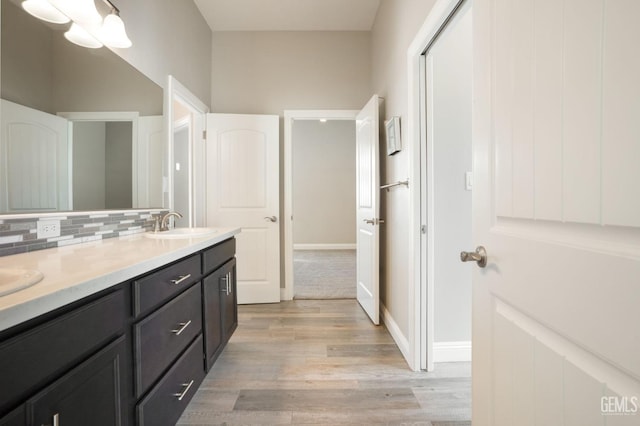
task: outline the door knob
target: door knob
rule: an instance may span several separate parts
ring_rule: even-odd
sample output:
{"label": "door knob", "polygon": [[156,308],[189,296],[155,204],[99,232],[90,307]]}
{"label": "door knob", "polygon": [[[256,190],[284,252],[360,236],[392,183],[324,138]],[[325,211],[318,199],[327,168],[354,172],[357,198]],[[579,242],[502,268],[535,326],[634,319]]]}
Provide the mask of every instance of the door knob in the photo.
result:
{"label": "door knob", "polygon": [[264,219],[273,223],[277,222],[277,220],[276,216],[271,216],[269,217],[264,217]]}
{"label": "door knob", "polygon": [[477,262],[478,267],[485,268],[487,261],[487,254],[485,248],[482,246],[478,246],[474,252],[468,252],[462,251],[460,254],[460,258],[462,262],[468,262],[472,261]]}

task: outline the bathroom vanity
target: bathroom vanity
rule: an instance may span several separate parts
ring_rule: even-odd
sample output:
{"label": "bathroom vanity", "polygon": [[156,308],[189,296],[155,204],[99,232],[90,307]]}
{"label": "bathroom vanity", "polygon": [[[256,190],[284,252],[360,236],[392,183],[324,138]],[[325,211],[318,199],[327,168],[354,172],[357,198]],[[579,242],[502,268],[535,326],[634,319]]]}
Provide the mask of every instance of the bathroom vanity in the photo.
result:
{"label": "bathroom vanity", "polygon": [[222,229],[212,237],[177,240],[152,240],[141,235],[0,258],[0,268],[13,265],[40,270],[46,278],[32,287],[0,298],[0,363],[2,370],[0,393],[0,425],[174,425],[237,326],[236,272],[235,265],[235,229]]}

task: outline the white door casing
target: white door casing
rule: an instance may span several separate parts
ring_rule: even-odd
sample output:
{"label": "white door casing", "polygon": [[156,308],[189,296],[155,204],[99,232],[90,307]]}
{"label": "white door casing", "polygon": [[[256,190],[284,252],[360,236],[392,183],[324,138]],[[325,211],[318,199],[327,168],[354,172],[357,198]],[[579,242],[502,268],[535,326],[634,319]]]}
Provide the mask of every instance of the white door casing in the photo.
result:
{"label": "white door casing", "polygon": [[379,97],[375,94],[358,114],[356,120],[356,220],[357,234],[356,238],[357,250],[357,300],[375,325],[379,324],[379,229],[380,221],[379,212],[380,208],[379,203],[380,180],[379,173]]}
{"label": "white door casing", "polygon": [[1,99],[2,113],[0,131],[0,171],[0,211],[8,213],[13,212],[41,212],[66,210],[70,209],[70,186],[68,124],[66,119]]}
{"label": "white door casing", "polygon": [[483,269],[470,265],[473,270],[473,425],[562,425],[568,426],[639,425],[638,400],[640,396],[640,309],[640,198],[638,193],[640,146],[640,57],[628,41],[640,39],[640,28],[635,21],[640,14],[640,3],[630,0],[596,1],[568,0],[563,3],[547,0],[514,2],[507,0],[474,0],[474,224],[474,245],[486,246],[489,264]]}
{"label": "white door casing", "polygon": [[237,254],[238,304],[280,302],[280,281],[279,176],[279,116],[269,115],[207,114],[207,178],[207,226],[241,227],[241,233],[237,235]]}

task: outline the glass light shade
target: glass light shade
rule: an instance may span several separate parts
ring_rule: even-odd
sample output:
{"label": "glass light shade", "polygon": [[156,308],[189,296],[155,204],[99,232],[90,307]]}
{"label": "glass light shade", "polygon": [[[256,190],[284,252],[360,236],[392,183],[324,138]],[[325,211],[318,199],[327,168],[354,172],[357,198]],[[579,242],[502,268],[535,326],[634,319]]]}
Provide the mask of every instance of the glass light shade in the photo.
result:
{"label": "glass light shade", "polygon": [[73,43],[83,47],[90,48],[100,48],[104,45],[76,23],[73,23],[68,31],[64,33],[65,38]]}
{"label": "glass light shade", "polygon": [[124,23],[118,15],[112,13],[105,17],[102,27],[100,38],[105,45],[116,48],[128,48],[132,46],[132,42],[128,37],[126,33]]}
{"label": "glass light shade", "polygon": [[99,25],[102,21],[102,17],[97,11],[94,0],[50,0],[54,6],[68,16],[75,22],[82,24],[93,25]]}
{"label": "glass light shade", "polygon": [[22,4],[23,9],[33,16],[50,23],[60,24],[64,24],[69,22],[71,19],[57,9],[47,0],[24,0]]}

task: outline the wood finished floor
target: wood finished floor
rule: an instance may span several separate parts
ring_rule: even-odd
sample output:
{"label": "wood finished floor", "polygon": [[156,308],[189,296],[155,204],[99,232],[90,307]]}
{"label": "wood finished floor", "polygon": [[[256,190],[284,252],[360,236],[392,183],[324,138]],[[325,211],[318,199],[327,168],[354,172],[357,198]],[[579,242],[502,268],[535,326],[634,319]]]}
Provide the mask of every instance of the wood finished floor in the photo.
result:
{"label": "wood finished floor", "polygon": [[470,426],[470,365],[466,363],[438,364],[435,373],[411,372],[384,326],[373,326],[355,300],[297,300],[273,305],[247,305],[239,307],[239,326],[229,343],[197,392],[179,421],[178,425],[391,425]]}

